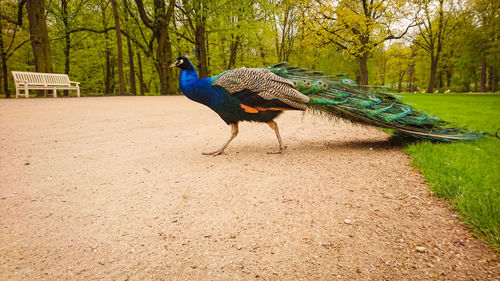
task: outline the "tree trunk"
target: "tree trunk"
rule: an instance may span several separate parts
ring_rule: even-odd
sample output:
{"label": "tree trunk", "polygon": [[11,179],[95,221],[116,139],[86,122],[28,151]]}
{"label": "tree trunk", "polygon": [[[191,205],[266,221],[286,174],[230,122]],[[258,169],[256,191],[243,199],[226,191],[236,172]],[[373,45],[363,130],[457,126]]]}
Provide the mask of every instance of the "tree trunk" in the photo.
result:
{"label": "tree trunk", "polygon": [[129,75],[130,93],[134,95],[137,95],[136,87],[135,74],[134,57],[134,53],[133,53],[131,41],[129,37],[127,37],[127,42],[129,61],[129,71],[130,69]]}
{"label": "tree trunk", "polygon": [[[69,75],[70,67],[70,34],[67,29],[65,35],[65,45],[64,49],[65,61],[65,73]],[[64,96],[69,96],[69,92],[68,90],[64,90],[63,93]]]}
{"label": "tree trunk", "polygon": [[206,41],[205,39],[206,45],[205,44],[206,48],[206,52],[207,68],[207,76],[210,76],[210,51],[209,46],[210,46],[208,38],[208,33],[206,33]]}
{"label": "tree trunk", "polygon": [[[61,0],[61,11],[62,19],[64,26],[65,43],[64,47],[65,65],[65,73],[69,75],[70,67],[70,56],[71,40],[69,26],[68,5],[68,0]],[[63,94],[65,96],[69,96],[69,91],[64,89]]]}
{"label": "tree trunk", "polygon": [[156,55],[157,61],[155,64],[159,73],[160,82],[161,86],[160,92],[162,95],[171,94],[175,93],[174,84],[171,73],[171,69],[169,66],[171,60],[172,62],[172,50],[169,36],[167,28],[163,28],[159,31],[159,35],[157,38],[158,46],[156,51]]}
{"label": "tree trunk", "polygon": [[235,40],[231,42],[230,49],[230,56],[228,66],[227,68],[230,69],[235,65],[236,60],[237,50],[239,46],[240,42],[240,36],[236,36],[236,38]]}
{"label": "tree trunk", "polygon": [[6,97],[6,98],[10,98],[10,94],[8,90],[7,69],[7,55],[4,49],[3,34],[3,28],[1,20],[0,23],[0,55],[2,63],[2,79],[0,79],[0,82],[3,81],[3,91]]}
{"label": "tree trunk", "polygon": [[411,55],[411,61],[408,72],[408,79],[409,81],[408,88],[410,92],[414,92],[417,90],[414,82],[415,78],[415,61],[414,59],[416,55],[415,51],[413,48]]}
{"label": "tree trunk", "polygon": [[65,35],[65,45],[64,49],[65,61],[65,73],[68,74],[69,74],[70,68],[70,35],[71,34],[67,33]]}
{"label": "tree trunk", "polygon": [[489,66],[489,81],[490,85],[489,89],[494,93],[496,90],[496,70],[494,66]]}
{"label": "tree trunk", "polygon": [[[8,85],[7,68],[7,60],[3,53],[1,57],[2,63],[2,78],[0,81],[3,80],[3,91],[6,97],[6,98],[10,98],[10,94],[8,89]],[[0,41],[1,43],[1,39]],[[0,47],[2,47],[1,45]]]}
{"label": "tree trunk", "polygon": [[138,63],[139,73],[139,81],[140,91],[140,95],[145,95],[145,86],[143,77],[143,73],[141,60],[141,56],[139,52],[137,52]]}
{"label": "tree trunk", "polygon": [[3,55],[2,58],[2,73],[3,87],[3,91],[6,97],[6,98],[10,98],[10,93],[8,89],[8,85],[7,68],[7,62]]}
{"label": "tree trunk", "polygon": [[111,52],[108,44],[109,40],[109,35],[107,31],[106,30],[107,25],[106,18],[106,8],[105,6],[101,6],[101,19],[103,27],[105,31],[104,33],[105,41],[105,64],[104,83],[105,87],[104,94],[107,95],[111,94]]}
{"label": "tree trunk", "polygon": [[486,59],[484,56],[482,59],[480,75],[480,92],[485,92],[487,91],[486,86],[487,75],[486,74],[487,67],[486,63]]}
{"label": "tree trunk", "polygon": [[[70,38],[70,34],[68,31],[70,30],[66,30],[65,37],[65,45],[64,49],[65,61],[65,73],[69,75],[70,67],[70,45],[71,43]],[[69,92],[68,90],[64,90],[63,93],[64,96],[69,96]]]}
{"label": "tree trunk", "polygon": [[435,83],[436,79],[437,67],[437,57],[431,55],[431,66],[429,83],[427,89],[426,93],[432,93],[434,90]]}
{"label": "tree trunk", "polygon": [[438,84],[437,82],[438,88],[443,88],[444,84],[443,83],[443,71],[441,71],[443,70],[439,71],[438,76]]}
{"label": "tree trunk", "polygon": [[105,66],[106,64],[105,71],[105,94],[111,94],[111,56],[110,51],[106,45],[105,54]]}
{"label": "tree trunk", "polygon": [[26,4],[29,26],[30,38],[34,56],[35,64],[35,68],[37,72],[52,73],[52,65],[50,49],[50,44],[46,22],[46,15],[44,7],[44,0],[27,0]]}
{"label": "tree trunk", "polygon": [[116,65],[114,57],[110,55],[109,66],[110,64],[109,71],[109,89],[110,93],[114,95],[116,94],[115,89],[116,84],[115,77],[115,65]]}
{"label": "tree trunk", "polygon": [[264,46],[261,45],[259,48],[259,54],[261,58],[262,62],[263,65],[267,65],[266,60],[266,54]]}
{"label": "tree trunk", "polygon": [[360,74],[359,83],[361,85],[368,85],[368,71],[367,66],[368,56],[367,52],[360,57],[358,58],[360,70]]}
{"label": "tree trunk", "polygon": [[398,91],[399,93],[402,92],[402,82],[404,78],[405,72],[401,72],[403,73],[399,73],[398,86]]}
{"label": "tree trunk", "polygon": [[448,89],[451,85],[452,72],[451,70],[447,70],[446,73],[446,86]]}
{"label": "tree trunk", "polygon": [[382,78],[382,86],[385,86],[386,80],[386,76],[387,60],[385,56],[383,58]]}
{"label": "tree trunk", "polygon": [[118,66],[118,70],[120,89],[120,94],[122,95],[126,93],[124,77],[123,64],[123,54],[121,36],[120,22],[119,20],[118,9],[117,5],[116,0],[111,0],[114,18],[117,42],[117,46]]}
{"label": "tree trunk", "polygon": [[172,21],[175,4],[175,0],[169,0],[168,10],[165,12],[166,4],[164,0],[154,0],[153,3],[154,6],[153,19],[149,19],[142,0],[135,0],[137,5],[140,17],[142,21],[152,32],[157,44],[155,66],[157,68],[161,85],[161,89],[160,91],[162,95],[175,93],[174,83],[171,70],[168,65],[172,62],[172,48],[169,36],[169,23]]}
{"label": "tree trunk", "polygon": [[195,38],[195,42],[199,64],[198,66],[200,79],[201,78],[205,78],[209,76],[208,69],[207,55],[206,44],[206,37],[205,20],[204,17],[201,21],[196,23]]}
{"label": "tree trunk", "polygon": [[65,43],[64,47],[65,63],[65,73],[69,75],[70,65],[70,54],[71,40],[69,31],[68,12],[67,10],[68,2],[67,0],[61,0],[61,4],[62,12],[61,10],[63,25],[64,23],[64,30],[65,34],[64,35]]}

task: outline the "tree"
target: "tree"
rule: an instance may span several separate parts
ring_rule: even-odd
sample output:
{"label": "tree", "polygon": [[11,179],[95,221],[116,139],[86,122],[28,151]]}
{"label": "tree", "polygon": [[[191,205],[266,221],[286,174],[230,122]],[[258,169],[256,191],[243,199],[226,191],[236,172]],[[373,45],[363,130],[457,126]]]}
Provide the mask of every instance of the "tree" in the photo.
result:
{"label": "tree", "polygon": [[[498,27],[500,24],[500,18],[498,14],[500,10],[500,4],[498,1],[488,0],[477,0],[471,3],[470,3],[473,16],[477,22],[477,35],[476,40],[480,40],[482,42],[477,46],[476,51],[481,55],[481,74],[480,91],[485,92],[488,90],[494,92],[496,91],[497,77],[498,75],[497,70],[500,66],[499,60],[500,50]],[[487,72],[489,72],[489,77],[487,77]]]}
{"label": "tree", "polygon": [[136,86],[135,75],[134,56],[134,52],[132,46],[131,41],[129,37],[127,37],[128,56],[129,60],[129,79],[130,89],[130,93],[134,95],[137,95]]}
{"label": "tree", "polygon": [[98,5],[100,12],[101,20],[104,31],[104,48],[105,58],[104,81],[105,87],[104,94],[110,94],[114,92],[114,87],[115,83],[114,76],[114,65],[111,53],[111,48],[109,45],[110,40],[108,32],[106,10],[109,5],[109,1],[101,1]]}
{"label": "tree", "polygon": [[172,51],[172,47],[170,39],[169,26],[173,18],[175,0],[169,0],[169,4],[167,8],[165,1],[159,0],[153,0],[153,18],[151,19],[146,12],[144,5],[143,0],[135,0],[140,17],[144,25],[152,31],[153,39],[151,40],[147,40],[147,47],[136,42],[143,50],[146,55],[153,56],[153,42],[154,39],[156,42],[156,58],[153,59],[158,72],[160,80],[161,94],[173,94],[175,93],[173,77],[169,65],[173,59]]}
{"label": "tree", "polygon": [[[3,81],[3,87],[0,88],[6,96],[6,98],[10,98],[10,95],[8,83],[8,62],[14,53],[29,41],[29,39],[19,39],[17,35],[18,27],[18,23],[14,20],[10,21],[2,18],[0,21],[0,55],[2,66],[1,65],[2,73],[2,77],[0,77],[0,81]],[[10,42],[7,40],[10,34]]]}
{"label": "tree", "polygon": [[117,5],[116,0],[111,0],[112,7],[115,25],[116,36],[117,42],[117,46],[118,68],[118,72],[120,88],[120,94],[123,94],[122,95],[126,93],[124,76],[123,65],[123,53],[121,35],[120,21],[119,18],[118,9]]}
{"label": "tree", "polygon": [[[436,76],[439,61],[443,44],[446,34],[446,29],[448,25],[448,17],[445,18],[444,7],[444,0],[438,0],[438,8],[434,7],[434,1],[430,0],[419,1],[419,5],[422,9],[423,13],[423,17],[419,22],[418,29],[419,27],[419,37],[414,42],[429,54],[430,60],[430,76],[427,88],[427,93],[432,93],[435,86]],[[437,10],[434,15],[433,12],[434,10]]]}
{"label": "tree", "polygon": [[141,55],[138,51],[137,53],[138,64],[139,72],[139,78],[140,94],[143,95],[145,94],[145,87],[142,64],[141,61]]}
{"label": "tree", "polygon": [[398,93],[402,91],[402,86],[403,80],[405,76],[409,70],[412,63],[412,51],[410,47],[406,46],[402,43],[398,42],[390,45],[386,53],[388,59],[387,63],[388,75],[391,78],[395,78],[397,82]]}
{"label": "tree", "polygon": [[[50,42],[48,34],[46,15],[44,5],[44,0],[25,0],[29,24],[30,39],[33,51],[35,62],[36,71],[50,73],[52,72],[52,62],[50,48]],[[20,6],[24,4],[24,0],[21,0]]]}
{"label": "tree", "polygon": [[[58,31],[63,37],[57,39],[64,39],[63,51],[64,55],[64,73],[70,74],[70,55],[72,48],[72,34],[79,30],[75,30],[78,20],[77,16],[81,14],[81,10],[82,10],[84,6],[89,0],[81,0],[77,1],[61,0],[54,2],[49,1],[47,11],[54,17],[55,21],[55,25]],[[64,95],[68,95],[68,91],[64,89]]]}
{"label": "tree", "polygon": [[[29,26],[30,39],[34,56],[35,66],[35,70],[38,72],[52,73],[52,62],[50,48],[50,42],[48,34],[44,4],[44,0],[22,0],[19,2],[18,11],[17,22],[11,20],[21,27],[22,23],[23,15],[23,8],[26,4],[27,15]],[[9,18],[2,14],[2,18],[6,19]]]}
{"label": "tree", "polygon": [[276,40],[275,42],[278,61],[288,61],[293,48],[294,42],[297,37],[298,28],[297,24],[300,16],[300,11],[298,8],[298,4],[293,1],[289,0],[283,0],[277,4],[282,9],[277,13],[276,18]]}
{"label": "tree", "polygon": [[183,34],[183,37],[195,45],[195,54],[198,60],[198,65],[199,75],[202,79],[209,76],[208,63],[207,38],[207,18],[209,14],[209,10],[207,7],[207,2],[203,2],[200,0],[180,0],[176,6],[180,11],[179,20],[184,23],[184,26],[190,35],[187,36]]}
{"label": "tree", "polygon": [[302,9],[305,9],[303,23],[307,29],[316,35],[309,39],[312,44],[333,44],[344,53],[357,59],[359,65],[360,77],[358,82],[363,85],[368,84],[368,68],[367,64],[369,56],[376,47],[389,40],[402,38],[414,24],[415,18],[410,18],[410,23],[404,24],[404,20],[408,20],[411,13],[415,14],[415,8],[405,1],[391,0],[393,1],[359,0],[347,0],[336,2],[326,2],[318,0],[305,0]]}
{"label": "tree", "polygon": [[[134,95],[137,95],[136,85],[135,74],[134,53],[134,51],[132,45],[130,36],[127,36],[128,61],[129,65],[129,75],[130,93]],[[132,33],[130,29],[128,28],[129,24],[128,25],[129,18],[128,13],[125,13],[124,19],[127,24],[126,23],[125,30],[126,28],[128,34]],[[128,5],[126,4],[127,0],[123,0],[125,8]]]}

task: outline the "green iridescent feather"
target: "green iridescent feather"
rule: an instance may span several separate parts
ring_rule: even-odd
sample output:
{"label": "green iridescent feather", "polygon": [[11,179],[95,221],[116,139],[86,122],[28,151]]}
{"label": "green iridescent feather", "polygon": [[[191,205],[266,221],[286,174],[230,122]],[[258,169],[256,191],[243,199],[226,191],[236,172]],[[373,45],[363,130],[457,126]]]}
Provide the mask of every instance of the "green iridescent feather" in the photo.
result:
{"label": "green iridescent feather", "polygon": [[352,83],[345,83],[330,76],[326,76],[319,72],[309,72],[305,70],[291,67],[284,63],[280,63],[266,68],[279,76],[292,81],[296,89],[309,97],[310,101],[307,105],[309,109],[322,112],[337,117],[344,118],[356,123],[381,127],[395,130],[399,134],[421,139],[444,141],[472,141],[483,137],[484,133],[473,131],[458,127],[450,127],[449,123],[436,117],[414,109],[409,105],[402,102],[397,96],[377,90],[370,90],[370,87],[360,87]]}

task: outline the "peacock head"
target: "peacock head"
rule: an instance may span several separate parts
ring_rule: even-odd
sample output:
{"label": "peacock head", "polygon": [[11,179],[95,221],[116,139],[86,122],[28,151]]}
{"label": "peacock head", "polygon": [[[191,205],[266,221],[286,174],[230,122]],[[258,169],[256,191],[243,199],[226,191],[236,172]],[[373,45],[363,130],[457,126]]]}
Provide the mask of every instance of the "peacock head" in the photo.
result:
{"label": "peacock head", "polygon": [[187,57],[183,56],[179,56],[176,61],[170,65],[171,69],[173,67],[178,67],[183,70],[194,70],[194,68],[193,66]]}

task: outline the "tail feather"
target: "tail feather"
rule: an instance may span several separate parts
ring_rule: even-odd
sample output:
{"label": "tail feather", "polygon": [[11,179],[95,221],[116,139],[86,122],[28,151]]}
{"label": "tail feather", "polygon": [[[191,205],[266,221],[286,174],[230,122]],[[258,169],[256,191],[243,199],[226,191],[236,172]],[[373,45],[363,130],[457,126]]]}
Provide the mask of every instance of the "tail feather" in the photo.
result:
{"label": "tail feather", "polygon": [[448,127],[449,123],[436,117],[414,109],[409,105],[401,102],[397,96],[388,93],[361,88],[341,81],[333,80],[335,76],[327,76],[320,72],[313,72],[289,66],[285,63],[282,63],[266,68],[281,77],[291,80],[297,90],[310,97],[310,101],[307,105],[308,109],[325,113],[331,116],[343,118],[357,123],[391,129],[400,134],[420,139],[443,141],[470,141],[477,140],[484,136],[484,133],[473,131],[458,127]]}

